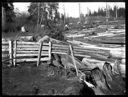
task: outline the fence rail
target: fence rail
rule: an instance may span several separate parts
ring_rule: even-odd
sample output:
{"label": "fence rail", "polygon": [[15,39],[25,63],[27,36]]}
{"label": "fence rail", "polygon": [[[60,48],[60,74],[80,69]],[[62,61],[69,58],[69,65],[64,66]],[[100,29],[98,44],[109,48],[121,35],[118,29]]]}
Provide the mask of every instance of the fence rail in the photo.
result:
{"label": "fence rail", "polygon": [[[6,58],[7,57],[14,60],[10,60],[10,63],[15,65],[18,62],[22,62],[26,61],[28,62],[33,61],[37,61],[37,65],[39,65],[40,61],[49,61],[51,60],[51,56],[52,52],[54,54],[68,54],[70,49],[69,46],[70,45],[65,45],[49,42],[51,41],[47,42],[41,42],[43,43],[35,42],[24,42],[16,40],[14,41],[6,41],[2,40],[2,59]],[[74,56],[87,57],[94,57],[102,60],[106,60],[108,55],[109,55],[109,51],[107,50],[98,49],[92,48],[83,48],[75,45],[75,47],[73,44],[73,50]],[[38,58],[35,58],[36,57]]]}

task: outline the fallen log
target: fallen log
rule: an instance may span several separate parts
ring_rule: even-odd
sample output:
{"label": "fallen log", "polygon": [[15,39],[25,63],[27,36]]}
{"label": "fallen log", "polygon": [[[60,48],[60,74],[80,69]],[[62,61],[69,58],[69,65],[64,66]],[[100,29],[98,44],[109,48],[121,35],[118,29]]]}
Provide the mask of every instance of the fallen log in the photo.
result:
{"label": "fallen log", "polygon": [[125,57],[125,49],[114,49],[110,50],[110,57],[115,58],[119,58],[124,59]]}

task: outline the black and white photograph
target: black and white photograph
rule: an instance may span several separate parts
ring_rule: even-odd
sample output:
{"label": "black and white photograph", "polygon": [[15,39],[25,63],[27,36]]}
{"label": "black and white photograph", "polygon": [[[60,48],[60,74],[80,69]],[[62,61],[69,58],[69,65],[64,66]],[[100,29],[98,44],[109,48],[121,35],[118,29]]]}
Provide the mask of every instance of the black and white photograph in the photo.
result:
{"label": "black and white photograph", "polygon": [[111,2],[2,2],[1,10],[2,16],[1,20],[2,28],[1,36],[2,42],[2,52],[1,50],[2,58],[2,80],[2,95],[18,95],[16,96],[25,95],[31,96],[36,95],[42,95],[40,96],[49,95],[126,95],[126,64],[125,35],[126,30],[125,26],[125,2],[116,2]]}

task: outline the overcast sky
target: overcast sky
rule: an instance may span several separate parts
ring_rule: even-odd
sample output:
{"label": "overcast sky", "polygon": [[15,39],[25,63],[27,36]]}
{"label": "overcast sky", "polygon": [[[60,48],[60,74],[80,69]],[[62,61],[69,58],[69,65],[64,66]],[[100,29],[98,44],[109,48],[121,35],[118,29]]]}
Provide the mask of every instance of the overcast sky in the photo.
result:
{"label": "overcast sky", "polygon": [[[80,2],[82,3],[78,2],[70,2],[72,3],[68,2],[64,2],[66,3],[59,3],[59,11],[60,13],[64,13],[63,7],[64,8],[65,7],[66,16],[67,15],[73,17],[78,17],[79,15],[79,3],[80,3],[81,9],[81,13],[86,14],[87,14],[87,8],[91,10],[91,11],[95,11],[93,10],[97,11],[99,7],[100,8],[105,8],[106,7],[106,3],[104,2],[88,2],[84,3],[86,2]],[[20,12],[27,12],[28,8],[28,6],[31,4],[29,3],[24,2],[26,3],[21,2],[23,3],[17,2],[19,3],[14,3],[14,9],[18,8]],[[125,9],[125,3],[123,2],[107,2],[108,6],[109,5],[112,9],[114,5],[115,5],[119,7],[124,7]]]}

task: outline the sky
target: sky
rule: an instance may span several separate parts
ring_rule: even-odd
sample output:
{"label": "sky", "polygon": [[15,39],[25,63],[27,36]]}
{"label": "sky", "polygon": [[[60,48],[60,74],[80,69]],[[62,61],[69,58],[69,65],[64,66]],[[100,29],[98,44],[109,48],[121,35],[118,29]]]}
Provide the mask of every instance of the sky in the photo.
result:
{"label": "sky", "polygon": [[[64,9],[65,7],[66,16],[73,17],[79,17],[79,3],[80,3],[81,13],[86,14],[87,14],[87,9],[90,9],[93,13],[93,11],[97,11],[99,7],[100,8],[105,8],[106,7],[106,3],[104,2],[81,2],[82,3],[79,2],[65,2],[63,3],[59,3],[59,11],[60,13],[64,13]],[[14,4],[14,8],[15,10],[18,9],[20,13],[25,12],[27,13],[28,7],[30,4],[31,3],[28,3],[24,2],[26,3],[21,2],[23,3],[18,2],[16,3],[12,3]],[[108,6],[109,5],[112,9],[115,4],[116,6],[125,8],[125,2],[107,2]]]}

